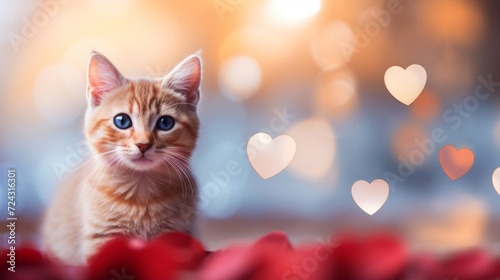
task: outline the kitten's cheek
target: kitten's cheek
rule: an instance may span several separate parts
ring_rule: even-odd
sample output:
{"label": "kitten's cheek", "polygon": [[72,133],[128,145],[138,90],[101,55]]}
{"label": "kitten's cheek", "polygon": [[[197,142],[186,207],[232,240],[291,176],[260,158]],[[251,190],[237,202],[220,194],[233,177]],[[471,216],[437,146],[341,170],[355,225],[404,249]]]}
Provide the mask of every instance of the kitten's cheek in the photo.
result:
{"label": "kitten's cheek", "polygon": [[111,166],[113,166],[117,165],[122,157],[122,155],[117,151],[112,151],[114,152],[109,151],[109,156],[106,156],[105,159],[106,163]]}

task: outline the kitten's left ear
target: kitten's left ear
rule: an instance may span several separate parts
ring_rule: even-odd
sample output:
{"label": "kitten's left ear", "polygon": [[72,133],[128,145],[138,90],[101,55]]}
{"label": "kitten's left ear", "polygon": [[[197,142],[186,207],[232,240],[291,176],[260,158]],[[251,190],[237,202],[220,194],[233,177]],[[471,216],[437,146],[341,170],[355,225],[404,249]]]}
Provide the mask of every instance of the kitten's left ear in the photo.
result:
{"label": "kitten's left ear", "polygon": [[99,105],[104,95],[126,84],[126,80],[112,63],[103,55],[95,51],[92,51],[87,72],[87,80],[88,84],[87,89],[87,97],[91,105],[95,107]]}
{"label": "kitten's left ear", "polygon": [[186,97],[188,102],[194,105],[198,103],[200,96],[201,72],[202,71],[201,60],[198,54],[195,54],[190,56],[185,59],[174,68],[164,79],[162,83],[162,86],[174,91],[182,94]]}

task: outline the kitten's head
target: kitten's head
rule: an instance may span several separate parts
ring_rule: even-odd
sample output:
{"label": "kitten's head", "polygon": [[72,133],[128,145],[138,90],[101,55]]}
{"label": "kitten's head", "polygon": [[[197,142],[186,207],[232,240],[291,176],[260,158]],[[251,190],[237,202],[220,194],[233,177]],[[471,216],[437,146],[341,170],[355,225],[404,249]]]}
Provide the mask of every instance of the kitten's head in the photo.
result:
{"label": "kitten's head", "polygon": [[126,79],[109,60],[100,53],[93,52],[89,62],[87,78],[88,85],[87,90],[88,107],[85,119],[85,132],[94,153],[111,165],[127,167],[137,171],[152,170],[159,170],[176,162],[187,162],[194,148],[198,134],[199,122],[196,111],[196,106],[199,101],[201,76],[201,59],[196,55],[189,56],[170,72],[166,77],[157,79]]}

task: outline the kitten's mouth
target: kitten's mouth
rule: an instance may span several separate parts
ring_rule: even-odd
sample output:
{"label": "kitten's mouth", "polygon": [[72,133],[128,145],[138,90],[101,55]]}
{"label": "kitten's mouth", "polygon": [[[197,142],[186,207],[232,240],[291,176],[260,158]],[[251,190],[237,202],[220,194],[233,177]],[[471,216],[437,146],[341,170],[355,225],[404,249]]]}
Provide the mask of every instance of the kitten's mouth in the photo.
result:
{"label": "kitten's mouth", "polygon": [[148,163],[154,161],[151,159],[147,158],[143,155],[142,155],[138,157],[131,160],[135,163]]}
{"label": "kitten's mouth", "polygon": [[143,155],[137,155],[134,157],[132,157],[128,159],[128,163],[127,165],[133,169],[140,171],[150,170],[151,169],[156,165],[156,161],[150,158]]}
{"label": "kitten's mouth", "polygon": [[144,155],[140,155],[142,156],[139,156],[130,160],[130,162],[133,168],[137,170],[146,170],[151,169],[154,165],[154,160],[146,157]]}

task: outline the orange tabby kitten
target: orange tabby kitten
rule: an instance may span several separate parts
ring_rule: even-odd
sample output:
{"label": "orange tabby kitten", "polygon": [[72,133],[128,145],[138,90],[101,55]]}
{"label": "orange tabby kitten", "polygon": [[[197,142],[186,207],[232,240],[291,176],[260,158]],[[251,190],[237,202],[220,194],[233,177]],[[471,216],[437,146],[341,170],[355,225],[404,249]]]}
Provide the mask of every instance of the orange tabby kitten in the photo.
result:
{"label": "orange tabby kitten", "polygon": [[96,252],[100,245],[117,235],[139,236],[147,240],[166,231],[191,232],[196,211],[197,197],[197,188],[189,167],[189,160],[198,137],[199,123],[196,108],[199,99],[201,76],[201,61],[197,55],[192,55],[183,61],[163,79],[125,79],[111,62],[100,53],[92,52],[88,68],[88,86],[87,91],[88,107],[85,118],[85,134],[91,146],[92,158],[85,163],[62,185],[48,211],[43,227],[43,240],[48,254],[70,264],[81,264]]}

